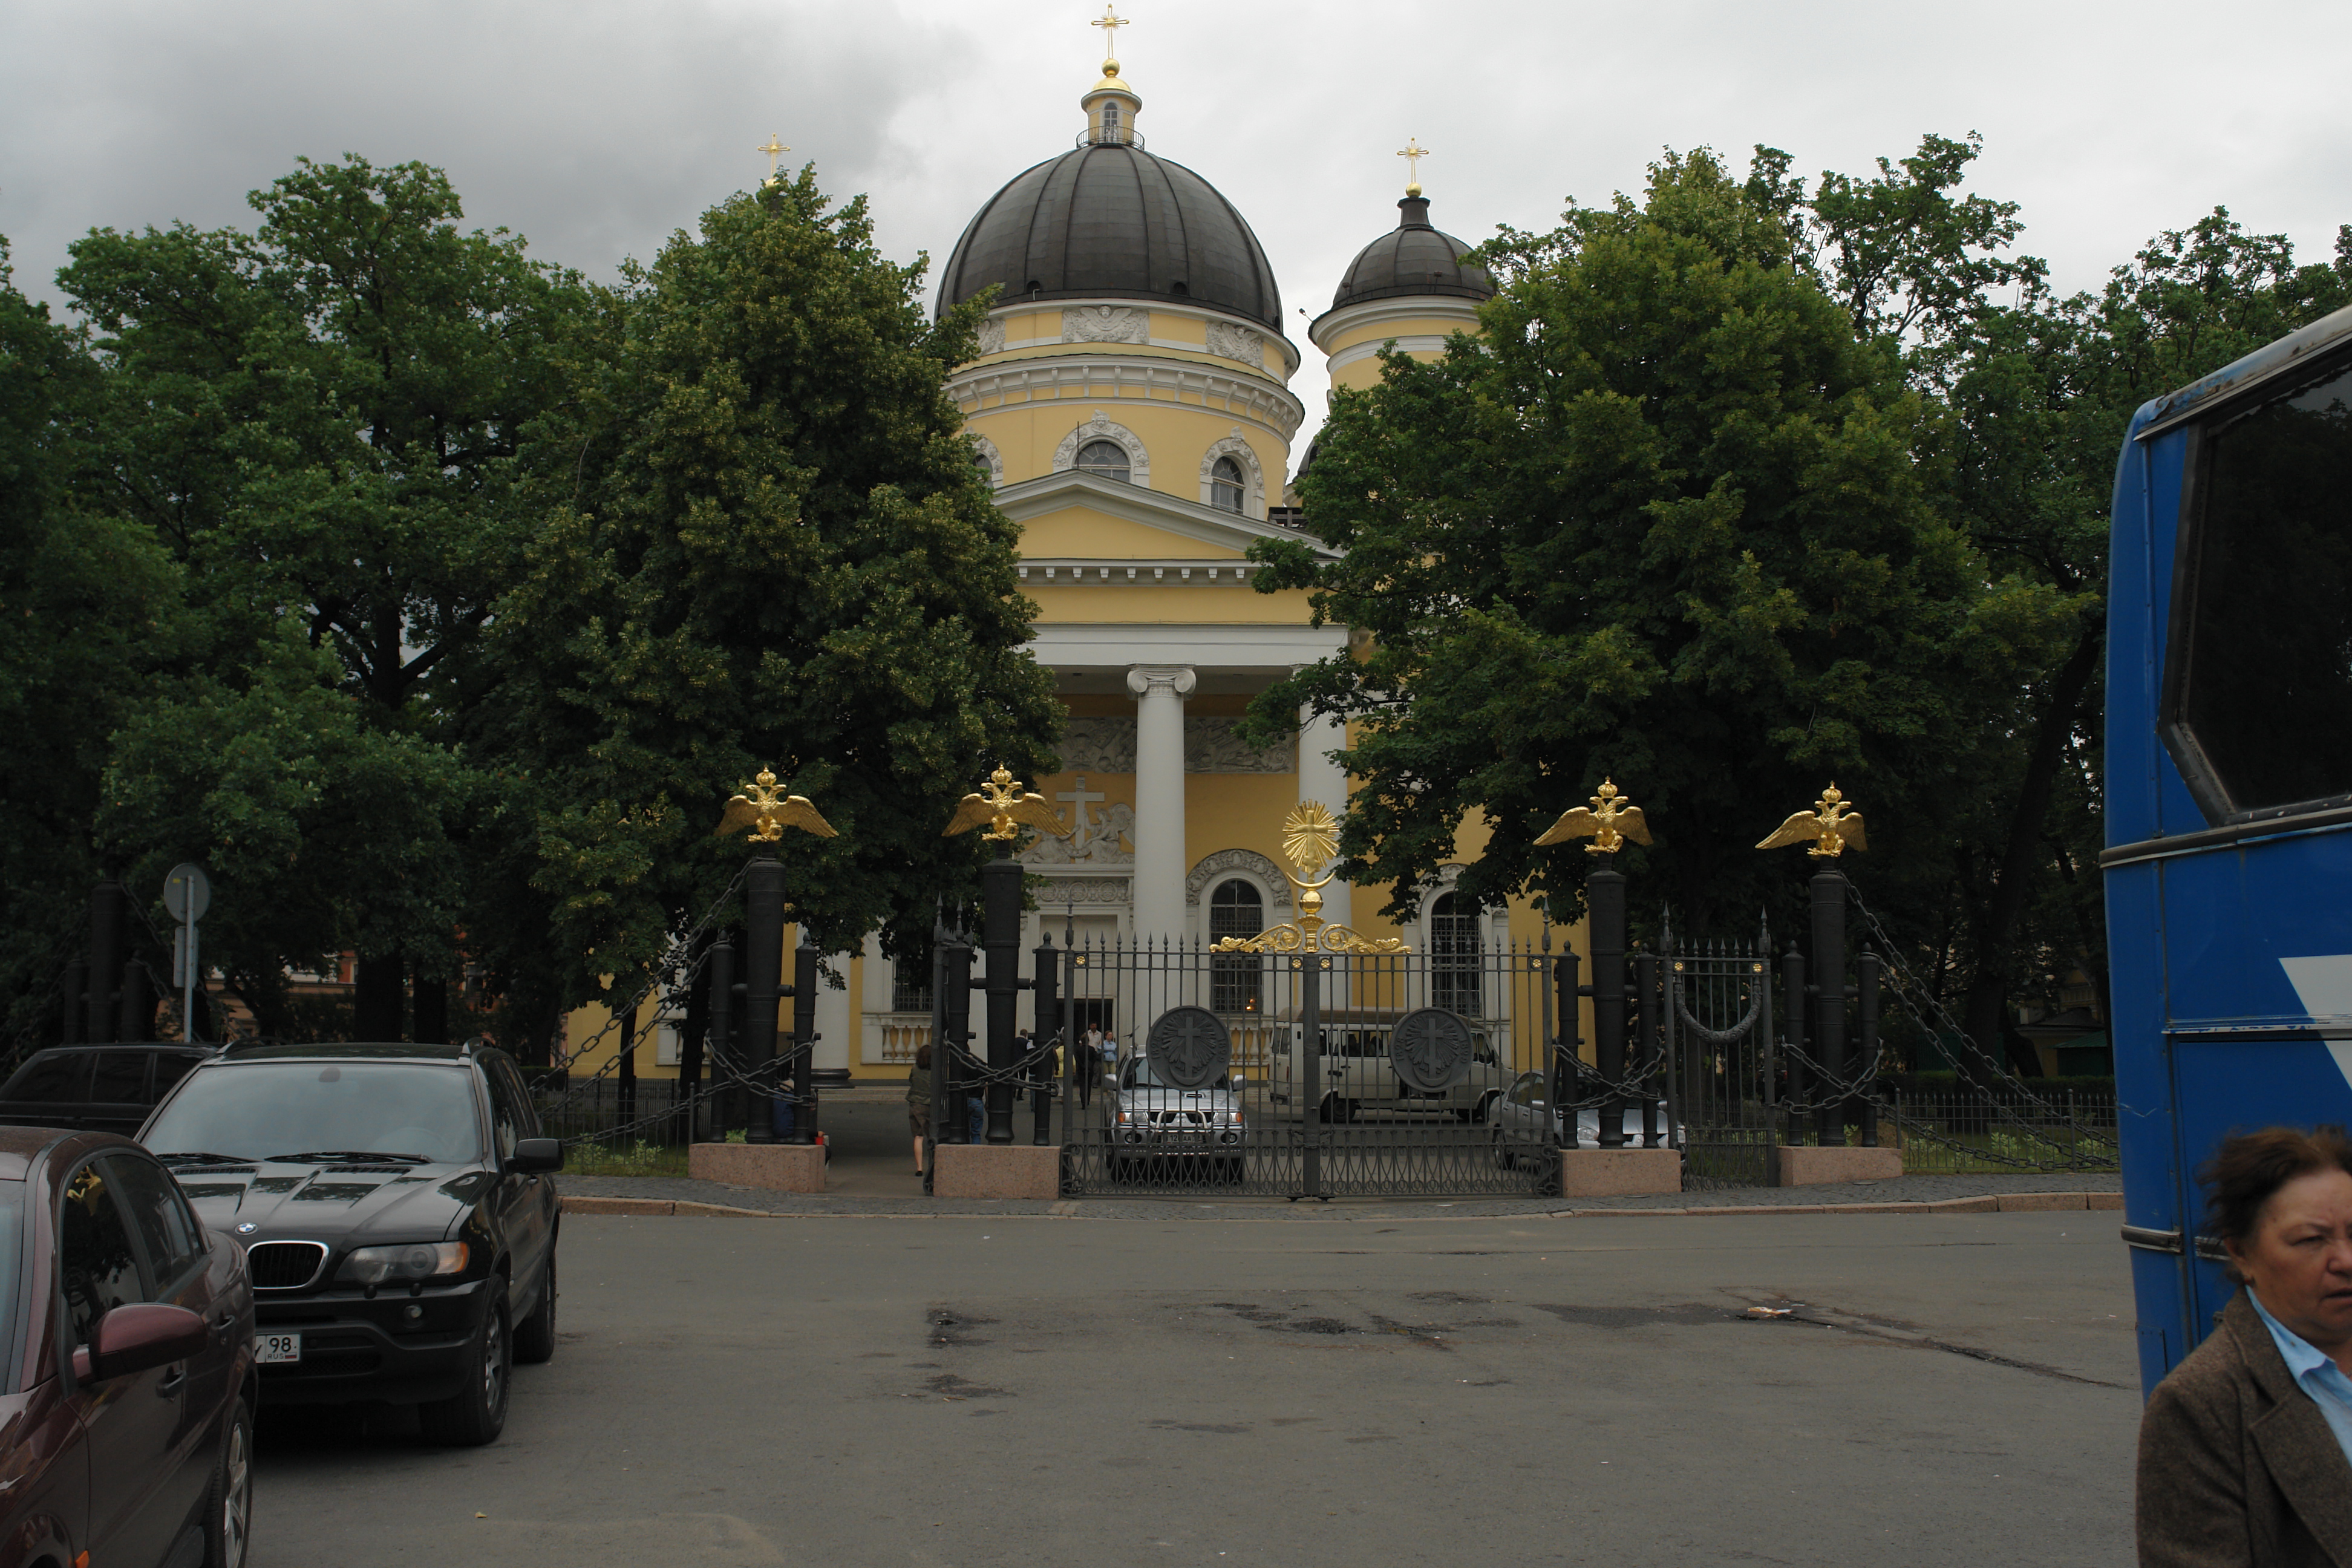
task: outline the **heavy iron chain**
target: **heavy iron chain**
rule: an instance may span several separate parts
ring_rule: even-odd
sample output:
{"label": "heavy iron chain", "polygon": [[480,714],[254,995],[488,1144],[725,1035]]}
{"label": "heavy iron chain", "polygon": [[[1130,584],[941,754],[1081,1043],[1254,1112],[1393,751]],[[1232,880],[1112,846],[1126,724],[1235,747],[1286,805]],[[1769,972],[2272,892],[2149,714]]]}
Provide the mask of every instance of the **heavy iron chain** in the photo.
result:
{"label": "heavy iron chain", "polygon": [[[1987,1095],[1987,1108],[2021,1135],[2054,1151],[2060,1158],[2055,1162],[2005,1155],[1997,1151],[1961,1143],[1903,1113],[1898,1101],[1892,1109],[1906,1138],[1915,1136],[1978,1159],[2030,1169],[2058,1163],[2069,1168],[2114,1169],[2115,1159],[2083,1155],[2080,1151],[2084,1141],[2113,1146],[2114,1130],[2085,1125],[2036,1094],[2002,1063],[1997,1061],[1963,1031],[1928,987],[1901,962],[1896,946],[1874,912],[1849,883],[1849,895],[1876,940],[1891,988],[1900,1006],[1928,1039],[1958,1039],[1971,1059],[2006,1089],[2039,1112],[2039,1121],[2021,1116],[2009,1101]],[[2063,1125],[2073,1136],[2071,1143],[2053,1137],[2045,1129],[2051,1122]]]}

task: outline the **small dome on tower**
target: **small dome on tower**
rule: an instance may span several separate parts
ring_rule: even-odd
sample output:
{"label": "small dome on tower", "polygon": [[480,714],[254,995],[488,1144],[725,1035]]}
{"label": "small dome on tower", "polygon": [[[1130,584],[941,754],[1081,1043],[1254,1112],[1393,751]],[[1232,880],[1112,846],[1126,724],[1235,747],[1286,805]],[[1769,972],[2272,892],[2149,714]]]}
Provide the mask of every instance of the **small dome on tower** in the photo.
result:
{"label": "small dome on tower", "polygon": [[1398,226],[1362,248],[1347,269],[1332,300],[1332,310],[1381,299],[1414,296],[1449,296],[1485,300],[1497,291],[1491,277],[1482,268],[1461,262],[1469,245],[1432,226],[1428,218],[1430,202],[1416,190],[1398,202],[1401,216]]}

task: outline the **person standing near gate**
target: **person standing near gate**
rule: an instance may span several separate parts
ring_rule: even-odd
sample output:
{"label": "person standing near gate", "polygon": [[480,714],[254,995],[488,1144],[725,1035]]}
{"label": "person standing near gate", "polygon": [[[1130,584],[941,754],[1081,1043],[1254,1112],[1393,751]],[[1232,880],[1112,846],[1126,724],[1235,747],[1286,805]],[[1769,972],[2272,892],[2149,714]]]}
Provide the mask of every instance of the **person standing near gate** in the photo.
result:
{"label": "person standing near gate", "polygon": [[1075,1106],[1079,1109],[1089,1109],[1096,1077],[1099,1070],[1098,1050],[1091,1042],[1095,1032],[1090,1029],[1082,1037],[1069,1037],[1067,1070]]}
{"label": "person standing near gate", "polygon": [[930,1131],[931,1087],[931,1048],[927,1042],[917,1049],[914,1067],[909,1075],[907,1095],[916,1175],[919,1178],[925,1174],[925,1145]]}
{"label": "person standing near gate", "polygon": [[1090,1079],[1098,1079],[1102,1072],[1106,1051],[1105,1035],[1097,1024],[1089,1024],[1085,1037],[1085,1058],[1081,1068]]}

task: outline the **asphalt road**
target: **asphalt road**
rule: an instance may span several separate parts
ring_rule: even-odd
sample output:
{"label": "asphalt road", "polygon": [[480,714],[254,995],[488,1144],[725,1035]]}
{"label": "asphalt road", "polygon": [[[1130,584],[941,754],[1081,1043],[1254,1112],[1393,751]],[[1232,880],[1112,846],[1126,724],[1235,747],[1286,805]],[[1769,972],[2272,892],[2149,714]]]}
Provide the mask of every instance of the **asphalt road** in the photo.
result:
{"label": "asphalt road", "polygon": [[[265,1412],[260,1436],[254,1568],[457,1563],[583,1568],[609,1563],[1225,1564],[1889,1563],[2129,1563],[2130,1454],[2139,1409],[2126,1267],[2111,1213],[1958,1215],[1401,1219],[1368,1210],[1352,1223],[1011,1217],[758,1220],[569,1216],[558,1358],[519,1373],[505,1438],[482,1451],[429,1448],[398,1413]],[[1788,1320],[1741,1321],[1749,1304],[1803,1305]]]}

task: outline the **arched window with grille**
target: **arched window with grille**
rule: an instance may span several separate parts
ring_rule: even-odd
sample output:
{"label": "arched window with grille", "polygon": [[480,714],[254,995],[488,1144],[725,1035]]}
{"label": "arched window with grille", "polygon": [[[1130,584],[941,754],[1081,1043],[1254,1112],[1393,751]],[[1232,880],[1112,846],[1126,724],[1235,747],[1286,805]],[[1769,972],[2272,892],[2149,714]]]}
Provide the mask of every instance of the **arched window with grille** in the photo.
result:
{"label": "arched window with grille", "polygon": [[1469,1016],[1480,1016],[1482,1001],[1479,916],[1475,906],[1450,892],[1440,896],[1431,906],[1429,919],[1432,992],[1431,1004]]}
{"label": "arched window with grille", "polygon": [[[1235,878],[1219,884],[1210,898],[1208,935],[1212,945],[1224,937],[1255,937],[1264,930],[1263,899],[1256,886]],[[1261,1009],[1262,964],[1255,954],[1214,954],[1212,959],[1212,1010],[1220,1013],[1252,1013]]]}
{"label": "arched window with grille", "polygon": [[1080,470],[1123,482],[1130,481],[1130,460],[1125,448],[1116,442],[1098,439],[1086,442],[1076,454],[1076,466]]}
{"label": "arched window with grille", "polygon": [[1244,510],[1244,477],[1239,464],[1232,457],[1220,457],[1213,465],[1211,479],[1211,504],[1220,509],[1237,513]]}

